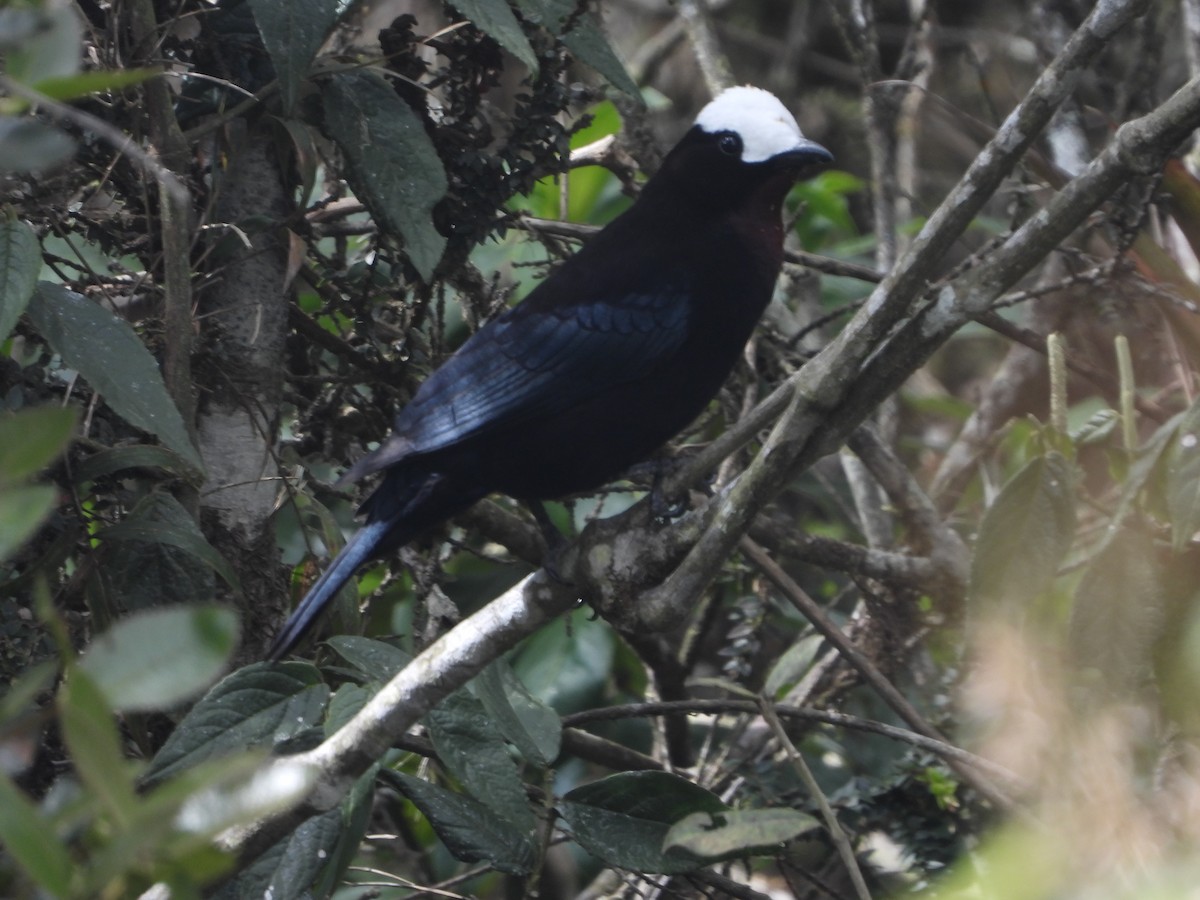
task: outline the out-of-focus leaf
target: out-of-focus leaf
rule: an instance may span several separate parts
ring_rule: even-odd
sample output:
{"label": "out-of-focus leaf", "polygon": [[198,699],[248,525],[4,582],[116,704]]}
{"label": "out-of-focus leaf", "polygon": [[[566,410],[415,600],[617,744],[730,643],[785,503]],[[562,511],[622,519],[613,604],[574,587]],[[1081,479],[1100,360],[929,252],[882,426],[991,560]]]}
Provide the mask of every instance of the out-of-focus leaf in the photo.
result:
{"label": "out-of-focus leaf", "polygon": [[83,32],[82,23],[74,4],[43,4],[35,14],[39,20],[34,30],[23,39],[11,45],[6,53],[6,70],[8,77],[33,87],[47,79],[69,76],[79,71],[82,60]]}
{"label": "out-of-focus leaf", "polygon": [[68,161],[74,154],[76,147],[74,140],[61,130],[42,121],[26,117],[0,116],[0,173],[38,173],[52,169]]}
{"label": "out-of-focus leaf", "polygon": [[681,777],[663,772],[639,772],[614,775],[570,791],[559,804],[560,811],[571,827],[572,836],[591,854],[609,865],[641,872],[675,874],[691,871],[704,865],[703,861],[680,849],[661,849],[671,826],[695,813],[714,815],[725,813],[728,809],[717,796]]}
{"label": "out-of-focus leaf", "polygon": [[269,747],[287,740],[319,724],[329,696],[329,688],[321,682],[319,671],[309,663],[285,662],[276,664],[255,664],[232,673],[212,688],[186,715],[151,762],[147,779],[156,782],[213,757],[241,752],[256,745]]}
{"label": "out-of-focus leaf", "polygon": [[560,749],[562,727],[560,719],[553,709],[534,698],[512,672],[504,659],[495,662],[474,679],[473,684],[477,695],[488,715],[506,739],[515,745],[524,757],[535,765],[545,769],[557,758]]}
{"label": "out-of-focus leaf", "polygon": [[112,70],[96,70],[55,77],[42,80],[36,86],[37,90],[48,97],[62,101],[69,101],[104,91],[116,91],[134,85],[161,74],[161,70],[154,68],[132,68]]}
{"label": "out-of-focus leaf", "polygon": [[454,0],[453,6],[477,27],[489,36],[524,64],[535,75],[539,68],[537,58],[516,17],[509,6],[507,0]]}
{"label": "out-of-focus leaf", "polygon": [[80,662],[80,668],[89,675],[114,709],[125,711],[147,711],[168,709],[207,688],[226,666],[238,640],[239,626],[237,617],[231,610],[214,605],[200,606],[172,606],[139,613],[122,620],[92,641]]}
{"label": "out-of-focus leaf", "polygon": [[1080,427],[1071,433],[1071,441],[1078,446],[1082,446],[1103,443],[1112,435],[1120,422],[1120,414],[1109,408],[1102,408],[1093,413]]}
{"label": "out-of-focus leaf", "polygon": [[1179,553],[1200,529],[1200,401],[1197,401],[1184,415],[1168,448],[1166,458],[1166,498],[1171,521],[1173,548]]}
{"label": "out-of-focus leaf", "polygon": [[523,643],[513,666],[516,675],[532,694],[563,715],[588,707],[603,689],[612,669],[615,652],[613,634],[602,620],[591,618],[586,610],[579,610],[569,615],[570,626],[544,628]]}
{"label": "out-of-focus leaf", "polygon": [[447,187],[446,173],[418,117],[384,80],[366,71],[340,73],[328,80],[323,91],[325,115],[330,134],[346,157],[357,193],[385,228],[404,237],[406,253],[423,279],[429,281],[447,242],[433,226],[432,209],[445,194]]}
{"label": "out-of-focus leaf", "polygon": [[1170,197],[1173,216],[1187,240],[1193,252],[1200,255],[1200,182],[1179,159],[1169,159],[1165,165],[1161,185]]}
{"label": "out-of-focus leaf", "polygon": [[574,0],[516,0],[516,4],[526,19],[533,23],[544,27],[553,34],[557,35],[565,21],[575,8]]}
{"label": "out-of-focus leaf", "polygon": [[72,876],[76,867],[57,835],[53,826],[12,782],[7,776],[0,772],[0,842],[10,856],[41,889],[51,896],[64,897],[71,895]]}
{"label": "out-of-focus leaf", "polygon": [[1028,609],[1029,602],[1046,591],[1072,542],[1075,529],[1074,474],[1069,463],[1056,452],[1032,458],[1004,487],[985,515],[980,526],[973,554],[969,595],[975,612],[980,615],[1019,614]]}
{"label": "out-of-focus leaf", "polygon": [[[28,224],[22,221],[0,217],[0,344],[5,341],[32,297],[42,265],[40,247],[36,235]],[[0,136],[0,152],[4,148]],[[5,445],[0,440],[0,450]]]}
{"label": "out-of-focus leaf", "polygon": [[200,457],[188,435],[181,416],[166,390],[157,363],[128,324],[89,300],[58,285],[40,282],[27,312],[34,326],[68,366],[76,370],[101,394],[112,409],[133,425],[158,436],[166,446],[175,451],[198,469],[202,468]]}
{"label": "out-of-focus leaf", "polygon": [[273,64],[279,83],[284,112],[289,116],[293,113],[300,86],[307,77],[313,58],[335,23],[342,4],[337,0],[250,0],[256,25]]}
{"label": "out-of-focus leaf", "polygon": [[499,731],[490,719],[482,704],[463,690],[449,697],[428,713],[426,721],[430,736],[439,757],[447,768],[463,785],[471,795],[485,804],[494,815],[525,833],[532,833],[536,823],[517,770]]}
{"label": "out-of-focus leaf", "polygon": [[777,660],[768,675],[763,688],[765,696],[778,699],[782,693],[791,687],[811,668],[824,638],[820,635],[810,634],[793,643]]}
{"label": "out-of-focus leaf", "polygon": [[38,473],[65,450],[75,428],[76,414],[74,409],[48,406],[27,409],[8,415],[0,414],[0,485],[16,483]]}
{"label": "out-of-focus leaf", "polygon": [[97,537],[113,541],[140,541],[168,545],[180,549],[209,566],[231,586],[238,589],[237,576],[224,558],[206,540],[194,520],[174,497],[164,493],[155,493],[148,496],[136,506],[123,521],[97,532]]}
{"label": "out-of-focus leaf", "polygon": [[54,507],[56,493],[54,488],[41,485],[0,488],[0,560],[7,559],[37,528]]}
{"label": "out-of-focus leaf", "polygon": [[526,874],[532,869],[536,850],[529,836],[496,816],[482,803],[406,774],[383,768],[379,774],[416,805],[453,856],[464,862],[484,861],[501,872],[516,875]]}
{"label": "out-of-focus leaf", "polygon": [[719,813],[698,812],[687,816],[671,827],[665,836],[662,847],[664,851],[678,848],[711,862],[738,857],[758,852],[777,852],[780,845],[820,826],[820,822],[812,816],[791,809],[790,808],[731,810]]}
{"label": "out-of-focus leaf", "polygon": [[1114,536],[1094,558],[1076,589],[1070,622],[1069,645],[1077,666],[1098,672],[1107,686],[1119,692],[1131,691],[1139,686],[1151,672],[1151,650],[1160,633],[1164,615],[1164,594],[1159,578],[1159,563],[1152,538],[1138,527],[1130,525]]}
{"label": "out-of-focus leaf", "polygon": [[578,60],[596,71],[618,89],[640,104],[642,100],[638,87],[611,46],[598,20],[588,12],[581,15],[572,29],[560,37],[564,44]]}
{"label": "out-of-focus leaf", "polygon": [[81,780],[118,821],[128,821],[137,803],[128,767],[121,749],[120,738],[112,712],[103,694],[87,674],[77,669],[69,672],[58,695],[59,718],[65,743],[70,753],[73,765]]}

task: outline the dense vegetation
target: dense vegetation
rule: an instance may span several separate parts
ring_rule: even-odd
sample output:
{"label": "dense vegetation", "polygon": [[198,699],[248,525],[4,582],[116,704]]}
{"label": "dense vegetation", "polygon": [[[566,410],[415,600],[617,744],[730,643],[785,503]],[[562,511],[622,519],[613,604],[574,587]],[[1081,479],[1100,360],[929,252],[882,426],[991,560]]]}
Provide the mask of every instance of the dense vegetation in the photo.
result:
{"label": "dense vegetation", "polygon": [[[0,10],[0,639],[0,893],[5,896],[548,897],[1187,896],[1200,877],[1199,600],[1197,586],[1200,187],[1186,157],[1200,118],[1200,19],[1193,0],[910,4],[879,2],[466,0],[361,6],[325,0],[125,0],[121,3],[20,0]],[[544,538],[524,506],[496,496],[361,577],[305,662],[257,663],[287,610],[352,528],[357,497],[330,488],[445,355],[623,207],[709,95],[744,81],[774,90],[839,164],[790,194],[788,261],[776,300],[723,393],[655,465],[549,510],[570,543],[546,574]],[[658,516],[647,493],[661,474],[679,515]]]}

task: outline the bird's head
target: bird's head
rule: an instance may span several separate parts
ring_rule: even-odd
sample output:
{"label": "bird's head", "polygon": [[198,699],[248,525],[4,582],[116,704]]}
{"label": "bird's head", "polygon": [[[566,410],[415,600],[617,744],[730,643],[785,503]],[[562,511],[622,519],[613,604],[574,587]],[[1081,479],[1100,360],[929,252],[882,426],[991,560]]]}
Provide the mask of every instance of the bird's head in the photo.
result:
{"label": "bird's head", "polygon": [[832,153],[803,135],[794,117],[777,97],[764,89],[745,86],[726,89],[702,109],[694,124],[663,162],[662,168],[646,189],[656,182],[674,192],[680,192],[705,205],[732,209],[757,200],[776,208],[791,185],[833,161]]}

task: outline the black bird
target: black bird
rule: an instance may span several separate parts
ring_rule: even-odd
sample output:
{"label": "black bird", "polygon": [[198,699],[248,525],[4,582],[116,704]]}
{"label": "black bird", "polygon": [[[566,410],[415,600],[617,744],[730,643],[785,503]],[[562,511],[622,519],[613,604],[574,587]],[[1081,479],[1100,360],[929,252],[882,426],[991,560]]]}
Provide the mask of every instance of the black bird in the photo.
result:
{"label": "black bird", "polygon": [[487,323],[422,384],[412,401],[396,416],[393,434],[342,477],[347,483],[383,469],[385,477],[360,510],[368,519],[314,585],[276,637],[268,656],[277,660],[293,648],[329,601],[364,562],[388,554],[494,491],[533,501],[593,489],[647,457],[699,415],[726,379],[770,298],[782,263],[782,201],[793,182],[833,159],[826,149],[804,138],[793,116],[775,96],[758,88],[735,86],[711,101],[644,187],[637,201],[534,289],[524,301]]}

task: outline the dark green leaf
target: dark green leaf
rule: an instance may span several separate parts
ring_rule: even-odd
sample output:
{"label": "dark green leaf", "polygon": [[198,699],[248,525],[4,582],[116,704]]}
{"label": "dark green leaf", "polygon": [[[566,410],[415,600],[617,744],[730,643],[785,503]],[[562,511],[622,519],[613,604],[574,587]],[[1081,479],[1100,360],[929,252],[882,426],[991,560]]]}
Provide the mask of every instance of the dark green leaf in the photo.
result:
{"label": "dark green leaf", "polygon": [[533,23],[544,27],[553,34],[558,35],[563,24],[577,6],[574,0],[516,0],[516,4],[526,19]]}
{"label": "dark green leaf", "polygon": [[207,542],[195,521],[175,498],[165,493],[152,493],[140,502],[124,520],[97,533],[96,537],[112,541],[143,541],[175,547],[208,565],[232,587],[238,589],[236,574],[222,556]]}
{"label": "dark green leaf", "polygon": [[161,441],[199,469],[203,467],[178,411],[167,392],[156,362],[128,324],[87,299],[58,285],[40,282],[27,312],[35,327],[68,366],[76,370],[101,394],[112,409],[133,425],[158,436]]}
{"label": "dark green leaf", "polygon": [[37,528],[53,508],[56,497],[55,489],[48,486],[36,485],[34,486],[0,488],[0,561],[7,559]]}
{"label": "dark green leaf", "polygon": [[307,78],[313,58],[336,22],[341,4],[338,0],[250,0],[256,25],[274,66],[279,83],[285,116],[292,115],[302,82]]}
{"label": "dark green leaf", "polygon": [[22,221],[0,217],[0,345],[6,340],[32,297],[42,265],[40,244],[31,227]]}
{"label": "dark green leaf", "polygon": [[274,857],[276,864],[262,897],[296,898],[303,897],[324,865],[337,843],[343,825],[341,808],[334,808],[321,815],[315,816],[306,821],[281,842],[284,846],[283,852]]}
{"label": "dark green leaf", "polygon": [[431,739],[441,761],[472,796],[486,804],[493,814],[526,833],[532,832],[536,823],[515,764],[499,731],[490,720],[482,704],[464,691],[458,691],[429,712],[426,721]]}
{"label": "dark green leaf", "polygon": [[70,752],[72,763],[81,780],[115,817],[117,821],[128,820],[137,802],[128,766],[121,751],[121,742],[114,718],[103,694],[86,673],[76,669],[69,672],[58,694],[59,717],[65,744]]}
{"label": "dark green leaf", "polygon": [[536,850],[528,835],[513,828],[511,824],[498,818],[482,803],[411,776],[384,768],[379,774],[416,805],[454,857],[465,862],[486,862],[499,871],[515,875],[527,874],[532,869]]}
{"label": "dark green leaf", "polygon": [[92,641],[80,662],[80,668],[90,675],[113,708],[122,711],[151,711],[168,709],[207,688],[226,666],[238,641],[239,629],[237,615],[231,610],[214,605],[199,606],[171,606],[139,613],[122,620]]}
{"label": "dark green leaf", "polygon": [[177,726],[151,763],[147,778],[155,782],[212,757],[231,754],[259,746],[271,747],[315,726],[320,722],[329,694],[329,688],[321,682],[318,670],[308,663],[285,662],[277,664],[260,663],[249,666],[232,673],[216,685],[194,706]]}
{"label": "dark green leaf", "polygon": [[324,731],[327,738],[334,734],[357,714],[376,692],[371,689],[354,684],[346,683],[337,689],[330,701],[324,725]]}
{"label": "dark green leaf", "polygon": [[177,475],[191,476],[196,473],[179,455],[164,447],[146,444],[115,447],[103,450],[77,464],[73,469],[74,483],[81,484],[93,481],[116,472],[137,468],[158,468]]}
{"label": "dark green leaf", "polygon": [[562,723],[555,711],[533,697],[515,675],[504,659],[494,662],[471,682],[484,708],[504,737],[514,745],[528,761],[542,768],[548,767],[558,756],[561,743]]}
{"label": "dark green leaf", "polygon": [[1004,487],[983,518],[977,538],[972,562],[970,596],[976,613],[1018,613],[1028,608],[1029,603],[1048,589],[1062,559],[1072,544],[1075,529],[1074,474],[1068,462],[1055,452],[1031,459]]}
{"label": "dark green leaf", "polygon": [[563,43],[578,60],[596,71],[618,89],[640,103],[641,99],[640,90],[611,46],[599,22],[589,13],[583,13],[571,31],[562,36]]}
{"label": "dark green leaf", "polygon": [[71,880],[76,868],[66,849],[59,840],[52,825],[2,771],[0,771],[0,843],[9,855],[43,891],[55,897],[71,896]]}
{"label": "dark green leaf", "polygon": [[52,169],[68,161],[74,154],[76,147],[74,140],[58,128],[36,119],[21,117],[0,116],[0,173],[38,173]]}
{"label": "dark green leaf", "polygon": [[38,473],[65,450],[75,428],[76,416],[74,409],[58,407],[35,407],[7,415],[0,414],[0,484],[18,482]]}
{"label": "dark green leaf", "polygon": [[405,651],[379,640],[351,635],[339,635],[330,638],[326,643],[339,655],[370,680],[380,682],[388,682],[412,661],[412,656]]}
{"label": "dark green leaf", "polygon": [[731,810],[720,813],[697,812],[687,816],[669,829],[663,843],[663,851],[679,848],[710,862],[742,856],[756,852],[776,852],[780,845],[820,826],[820,822],[812,816],[791,809],[790,808]]}
{"label": "dark green leaf", "polygon": [[685,851],[674,849],[662,851],[663,843],[672,825],[695,813],[718,814],[726,812],[727,808],[716,795],[678,776],[662,772],[639,772],[614,775],[569,792],[559,804],[560,811],[571,827],[572,836],[590,853],[609,865],[641,872],[676,874],[697,869],[705,863]]}
{"label": "dark green leaf", "polygon": [[1179,553],[1200,529],[1200,399],[1184,415],[1180,421],[1166,457],[1167,471],[1166,489],[1168,509],[1171,519],[1173,548]]}
{"label": "dark green leaf", "polygon": [[538,70],[538,62],[534,51],[506,0],[453,0],[452,5],[456,8],[477,27],[492,38],[519,60],[535,75]]}
{"label": "dark green leaf", "polygon": [[1159,578],[1160,565],[1152,538],[1140,528],[1131,525],[1121,530],[1094,557],[1076,589],[1069,630],[1069,645],[1077,667],[1097,671],[1106,685],[1119,692],[1131,691],[1144,682],[1151,672],[1153,644],[1160,637],[1164,616],[1164,590]]}
{"label": "dark green leaf", "polygon": [[330,133],[346,157],[357,193],[385,229],[403,236],[408,256],[423,279],[429,280],[440,258],[446,242],[433,226],[432,209],[448,189],[445,171],[417,115],[404,103],[384,80],[366,71],[339,73],[326,83],[323,93],[326,122]]}

